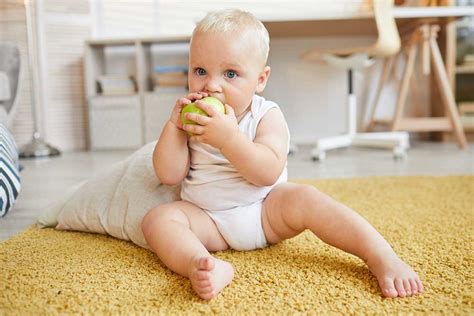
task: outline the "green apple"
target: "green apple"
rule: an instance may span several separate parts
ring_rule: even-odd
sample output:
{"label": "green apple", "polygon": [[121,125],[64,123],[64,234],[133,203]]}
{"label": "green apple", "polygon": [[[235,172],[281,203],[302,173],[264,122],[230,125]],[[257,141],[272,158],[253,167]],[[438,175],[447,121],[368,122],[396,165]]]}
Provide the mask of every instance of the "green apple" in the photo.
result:
{"label": "green apple", "polygon": [[[181,120],[183,124],[191,124],[195,125],[198,124],[194,121],[186,119],[185,116],[186,113],[195,113],[201,115],[208,116],[207,113],[198,107],[195,102],[187,104],[182,110],[181,113]],[[204,102],[205,103],[214,106],[219,112],[224,113],[225,113],[225,108],[222,102],[216,98],[212,97],[206,97],[200,100]]]}

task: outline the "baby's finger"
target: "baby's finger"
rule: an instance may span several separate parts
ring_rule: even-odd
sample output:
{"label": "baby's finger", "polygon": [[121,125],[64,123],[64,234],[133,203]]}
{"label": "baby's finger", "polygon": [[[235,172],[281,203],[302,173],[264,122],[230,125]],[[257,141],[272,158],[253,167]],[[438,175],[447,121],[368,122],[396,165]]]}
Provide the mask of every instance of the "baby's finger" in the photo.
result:
{"label": "baby's finger", "polygon": [[177,101],[176,105],[182,107],[187,104],[192,103],[192,101],[187,98],[181,98]]}
{"label": "baby's finger", "polygon": [[209,117],[202,115],[194,113],[186,113],[185,116],[186,119],[193,121],[199,124],[200,125],[206,125],[209,121]]}
{"label": "baby's finger", "polygon": [[207,93],[203,92],[193,92],[189,94],[188,95],[187,97],[192,100],[197,100],[202,99],[202,98],[207,96]]}
{"label": "baby's finger", "polygon": [[202,97],[199,93],[195,92],[191,93],[190,92],[187,96],[188,99],[192,100],[201,99]]}
{"label": "baby's finger", "polygon": [[185,124],[184,126],[183,124],[183,129],[188,132],[192,133],[194,135],[199,135],[203,133],[204,132],[204,128],[202,126],[198,125],[189,124]]}
{"label": "baby's finger", "polygon": [[175,122],[175,124],[179,129],[183,129],[184,130],[182,121],[179,119]]}
{"label": "baby's finger", "polygon": [[208,116],[212,117],[216,115],[218,113],[215,107],[206,103],[205,103],[202,101],[198,100],[194,103],[196,103],[197,107],[201,109],[208,114]]}
{"label": "baby's finger", "polygon": [[192,135],[190,138],[191,141],[203,143],[204,141],[204,137],[200,135]]}

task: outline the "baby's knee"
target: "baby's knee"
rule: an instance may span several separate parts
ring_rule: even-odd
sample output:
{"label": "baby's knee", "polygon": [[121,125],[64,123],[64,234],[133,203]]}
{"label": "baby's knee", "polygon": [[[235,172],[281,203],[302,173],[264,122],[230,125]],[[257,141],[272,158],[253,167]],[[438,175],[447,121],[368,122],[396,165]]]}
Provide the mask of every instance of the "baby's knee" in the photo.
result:
{"label": "baby's knee", "polygon": [[164,204],[153,208],[148,211],[143,218],[141,224],[142,231],[146,234],[157,227],[168,224],[166,222],[172,221],[181,222],[186,221],[186,218],[179,209],[168,204]]}
{"label": "baby's knee", "polygon": [[296,184],[296,185],[293,190],[294,192],[294,197],[298,200],[305,201],[309,199],[312,199],[319,195],[321,192],[314,187],[314,186],[307,184]]}
{"label": "baby's knee", "polygon": [[165,220],[166,220],[167,214],[168,213],[167,208],[162,205],[160,205],[149,210],[145,215],[142,220],[141,224],[141,228],[142,230],[145,234]]}
{"label": "baby's knee", "polygon": [[157,207],[155,207],[151,209],[146,213],[141,222],[141,227],[142,231],[145,235],[149,232],[151,227],[155,221],[157,216],[157,212],[156,211]]}
{"label": "baby's knee", "polygon": [[328,197],[327,195],[320,191],[312,185],[306,184],[297,184],[294,188],[293,193],[293,197],[294,201],[297,201],[307,206],[308,203],[312,205],[316,203],[317,205],[325,201]]}

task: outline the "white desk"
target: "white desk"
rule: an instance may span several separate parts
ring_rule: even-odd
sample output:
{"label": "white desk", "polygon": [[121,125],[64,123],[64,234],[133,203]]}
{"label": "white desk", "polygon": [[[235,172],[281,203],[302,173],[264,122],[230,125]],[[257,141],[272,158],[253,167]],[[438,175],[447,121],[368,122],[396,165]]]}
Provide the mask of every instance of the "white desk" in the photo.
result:
{"label": "white desk", "polygon": [[[318,36],[322,37],[347,36],[372,36],[376,39],[376,25],[369,8],[361,6],[352,6],[350,12],[344,4],[339,6],[340,11],[334,12],[328,10],[328,3],[324,3],[323,10],[309,10],[303,11],[295,10],[287,14],[275,15],[263,20],[272,38],[299,37],[313,37]],[[446,25],[451,33],[450,39],[445,39],[441,33],[441,45],[437,44],[444,53],[445,67],[441,67],[441,77],[445,78],[443,87],[445,97],[451,108],[455,108],[454,99],[452,89],[454,85],[455,41],[454,26],[449,23],[464,16],[474,16],[474,7],[470,6],[457,7],[451,6],[447,7],[393,7],[393,13],[398,27],[401,33],[410,33],[408,31],[422,24],[433,24]],[[440,98],[435,91],[431,91],[431,105],[433,114],[444,114],[445,109],[440,104]],[[454,119],[459,142],[461,149],[466,146],[465,137],[458,117]]]}
{"label": "white desk", "polygon": [[460,6],[458,7],[452,6],[448,7],[422,7],[424,8],[416,7],[395,7],[393,10],[394,17],[397,19],[424,18],[431,18],[460,17],[474,15],[474,7],[470,6]]}
{"label": "white desk", "polygon": [[[304,10],[298,7],[288,12],[277,12],[270,15],[260,17],[269,31],[271,37],[292,37],[327,36],[367,34],[373,34],[375,30],[374,26],[373,15],[367,7],[354,6],[352,9],[348,9],[346,5],[337,7],[336,3],[329,8],[327,7],[323,10]],[[432,19],[445,23],[461,17],[474,15],[474,7],[467,6],[457,7],[452,6],[450,7],[393,7],[393,13],[398,25],[403,25],[418,20]]]}
{"label": "white desk", "polygon": [[[295,0],[290,2],[286,0],[260,0],[256,1],[242,0],[237,4],[230,0],[225,2],[226,6],[235,6],[252,12],[266,25],[272,39],[277,38],[302,38],[304,42],[306,37],[335,37],[339,36],[352,37],[358,41],[360,37],[365,37],[364,42],[376,37],[376,30],[373,17],[372,1],[362,0]],[[400,30],[408,28],[417,23],[433,22],[444,25],[460,17],[474,14],[474,7],[450,7],[393,7],[393,13]],[[447,77],[453,81],[454,73],[454,49],[444,50],[444,35],[440,34],[439,44],[445,60]],[[432,103],[434,108],[443,108],[436,105],[439,99],[432,95]],[[335,40],[330,43],[337,45],[347,45],[347,42]],[[189,30],[194,26],[189,22]],[[198,12],[204,13],[204,8],[200,11],[196,8]],[[196,14],[196,20],[200,19]]]}

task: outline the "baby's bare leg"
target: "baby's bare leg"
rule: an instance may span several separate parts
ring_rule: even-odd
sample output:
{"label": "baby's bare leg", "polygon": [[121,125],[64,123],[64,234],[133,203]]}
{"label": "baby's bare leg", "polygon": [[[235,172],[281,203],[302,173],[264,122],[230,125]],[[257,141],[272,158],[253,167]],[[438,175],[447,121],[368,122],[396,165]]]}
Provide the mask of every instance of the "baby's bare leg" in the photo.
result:
{"label": "baby's bare leg", "polygon": [[213,257],[208,251],[226,250],[228,246],[218,231],[216,225],[206,213],[193,204],[183,201],[178,201],[172,203],[161,205],[149,211],[142,221],[142,229],[146,240],[148,244],[168,268],[181,275],[189,278],[194,289],[199,296],[204,299],[210,299],[214,297],[233,280],[234,270],[231,264]]}
{"label": "baby's bare leg", "polygon": [[388,297],[409,296],[423,291],[423,286],[417,274],[397,256],[385,239],[363,218],[356,212],[312,187],[313,186],[285,183],[274,188],[264,202],[262,217],[263,226],[268,243],[274,243],[295,236],[304,230],[309,229],[324,242],[357,256],[366,262],[370,270],[377,278],[383,295]]}

